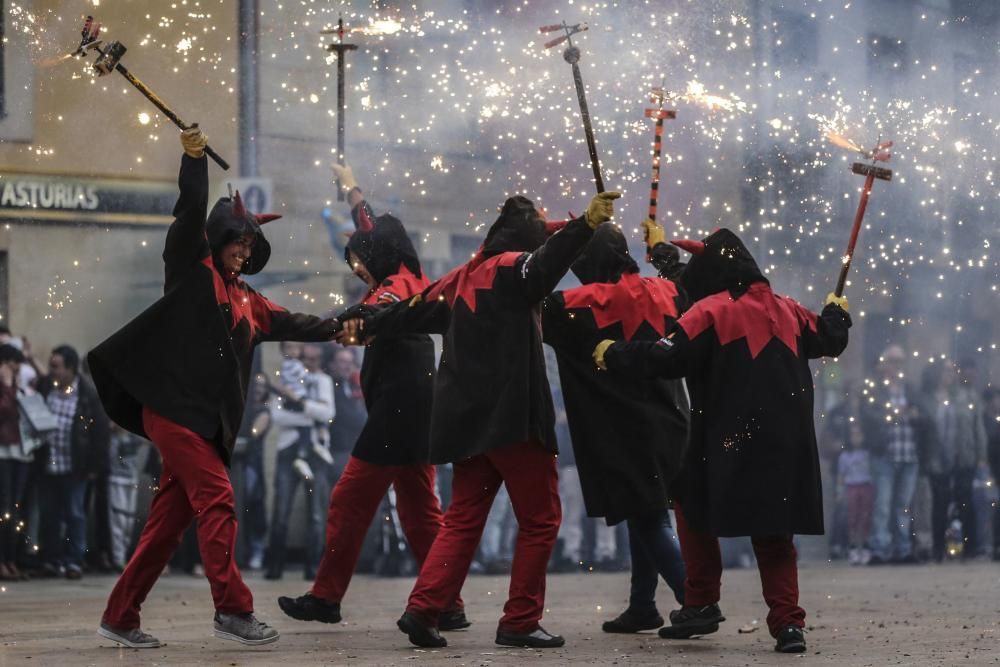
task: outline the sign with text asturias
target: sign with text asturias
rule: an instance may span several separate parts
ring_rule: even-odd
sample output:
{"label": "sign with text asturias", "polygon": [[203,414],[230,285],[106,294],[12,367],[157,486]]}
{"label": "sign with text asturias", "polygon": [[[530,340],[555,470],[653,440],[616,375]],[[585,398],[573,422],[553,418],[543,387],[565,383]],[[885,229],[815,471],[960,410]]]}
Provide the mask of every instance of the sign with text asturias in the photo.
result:
{"label": "sign with text asturias", "polygon": [[0,174],[0,218],[11,223],[85,224],[165,225],[172,221],[171,213],[178,194],[176,185],[168,182],[136,181],[108,179],[87,179],[53,176],[10,174]]}

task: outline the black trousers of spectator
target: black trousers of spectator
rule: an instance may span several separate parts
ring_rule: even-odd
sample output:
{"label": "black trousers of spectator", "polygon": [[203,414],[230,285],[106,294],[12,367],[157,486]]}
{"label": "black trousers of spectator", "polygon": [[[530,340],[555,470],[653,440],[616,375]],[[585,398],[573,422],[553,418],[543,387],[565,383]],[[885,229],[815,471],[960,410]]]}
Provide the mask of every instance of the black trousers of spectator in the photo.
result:
{"label": "black trousers of spectator", "polygon": [[956,470],[950,473],[934,475],[930,476],[932,492],[932,509],[933,555],[936,561],[942,561],[946,550],[945,535],[948,525],[948,509],[952,500],[956,503],[962,527],[964,541],[963,556],[974,555],[976,546],[975,523],[972,502],[972,490],[976,472],[974,468]]}

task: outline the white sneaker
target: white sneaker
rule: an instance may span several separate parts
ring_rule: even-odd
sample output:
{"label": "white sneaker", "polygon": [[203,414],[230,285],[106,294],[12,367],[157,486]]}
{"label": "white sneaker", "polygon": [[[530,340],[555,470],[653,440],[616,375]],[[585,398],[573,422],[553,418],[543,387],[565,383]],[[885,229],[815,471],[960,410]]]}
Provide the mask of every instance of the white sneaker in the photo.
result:
{"label": "white sneaker", "polygon": [[872,554],[870,550],[866,548],[862,548],[860,552],[860,565],[868,565],[872,558]]}
{"label": "white sneaker", "polygon": [[308,463],[305,459],[296,459],[293,463],[293,468],[307,481],[313,479],[313,473]]}
{"label": "white sneaker", "polygon": [[859,565],[861,560],[860,550],[856,548],[850,548],[847,561],[850,566]]}

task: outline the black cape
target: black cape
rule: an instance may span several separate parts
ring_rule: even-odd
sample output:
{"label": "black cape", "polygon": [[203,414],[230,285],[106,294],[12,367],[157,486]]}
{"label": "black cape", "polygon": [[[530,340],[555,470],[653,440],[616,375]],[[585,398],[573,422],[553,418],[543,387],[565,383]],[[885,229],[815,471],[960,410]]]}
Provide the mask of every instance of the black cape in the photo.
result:
{"label": "black cape", "polygon": [[[267,300],[238,278],[224,277],[215,264],[205,227],[209,187],[206,158],[183,157],[179,176],[180,195],[173,212],[175,219],[168,230],[163,256],[165,267],[164,296],[94,349],[87,358],[96,387],[109,417],[127,430],[148,439],[142,424],[143,406],[215,443],[227,466],[243,415],[248,387],[254,346],[260,342],[285,340],[324,341],[332,339],[337,322],[303,314],[293,314]],[[244,219],[226,221],[213,210],[215,224],[231,224],[233,229],[213,230],[211,236],[223,242],[247,230],[260,232]],[[261,260],[249,268],[257,272],[264,266]]]}
{"label": "black cape", "polygon": [[[378,465],[399,465],[425,463],[428,456],[431,406],[435,373],[435,356],[433,343],[427,334],[411,333],[399,336],[379,336],[366,345],[361,371],[361,384],[367,410],[367,420],[352,453],[366,462]],[[349,238],[345,254],[355,253],[378,284],[361,302],[368,305],[391,305],[408,299],[424,290],[430,282],[423,275],[415,249],[401,222],[391,215],[385,214],[373,219],[371,230],[360,229]],[[362,215],[372,219],[366,202],[360,202],[352,212],[356,220]]]}
{"label": "black cape", "polygon": [[819,317],[790,299],[774,294],[745,247],[733,233],[723,229],[704,240],[704,252],[692,258],[680,279],[688,294],[701,297],[679,320],[672,332],[658,342],[640,341],[614,343],[604,355],[609,370],[635,376],[686,377],[691,399],[691,432],[684,468],[676,486],[686,519],[695,530],[717,536],[819,534],[823,532],[822,494],[813,415],[813,380],[807,359],[839,355],[847,345],[850,316],[835,305],[827,306]]}
{"label": "black cape", "polygon": [[594,233],[583,218],[575,219],[537,248],[537,243],[544,239],[544,225],[528,200],[519,197],[508,200],[478,256],[430,285],[419,298],[377,311],[369,324],[377,335],[422,332],[443,334],[443,350],[434,391],[430,456],[431,463],[454,462],[519,442],[536,441],[553,453],[557,453],[553,407],[542,348],[539,303],[552,291]]}
{"label": "black cape", "polygon": [[597,369],[590,355],[596,343],[604,339],[657,341],[675,323],[681,303],[674,283],[660,278],[641,278],[622,234],[612,225],[603,225],[572,268],[584,286],[550,295],[543,303],[543,340],[555,349],[574,453],[588,515],[606,517],[609,524],[668,508],[671,483],[679,471],[687,437],[688,403],[681,381],[655,377],[635,379]]}

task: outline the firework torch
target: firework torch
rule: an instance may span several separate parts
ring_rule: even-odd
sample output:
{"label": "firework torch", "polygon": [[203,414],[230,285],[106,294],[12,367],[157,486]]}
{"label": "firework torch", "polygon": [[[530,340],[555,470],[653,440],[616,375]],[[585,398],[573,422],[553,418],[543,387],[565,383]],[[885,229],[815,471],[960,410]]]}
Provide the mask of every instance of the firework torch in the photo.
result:
{"label": "firework torch", "polygon": [[834,294],[838,297],[842,297],[853,257],[858,236],[875,179],[891,181],[893,173],[891,169],[880,167],[875,164],[880,161],[888,161],[892,155],[886,150],[894,145],[892,141],[878,143],[874,149],[870,151],[857,150],[863,155],[871,159],[871,164],[857,162],[852,164],[851,171],[856,174],[865,176],[866,178],[854,220],[850,238]]}
{"label": "firework torch", "polygon": [[595,185],[598,193],[603,193],[605,189],[596,148],[589,110],[587,104],[584,85],[581,72],[578,65],[581,55],[580,50],[572,44],[571,37],[575,34],[588,30],[586,24],[567,25],[565,21],[560,24],[549,25],[539,28],[540,32],[547,33],[562,30],[566,34],[544,44],[545,49],[551,48],[565,41],[569,44],[563,54],[564,59],[571,65],[583,122],[590,159],[594,175]]}
{"label": "firework torch", "polygon": [[[338,75],[337,92],[338,107],[337,116],[337,160],[339,165],[345,166],[345,105],[346,52],[358,49],[357,45],[344,43],[344,26],[342,17],[339,17],[337,30],[323,30],[320,34],[331,34],[335,32],[338,37],[338,42],[326,46],[326,51],[337,52],[337,71]],[[337,188],[337,195],[338,201],[344,201],[345,195],[338,179]]]}
{"label": "firework torch", "polygon": [[[661,86],[651,89],[651,101],[657,103],[657,109],[649,108],[645,109],[644,117],[656,119],[653,152],[653,161],[652,176],[648,215],[649,219],[655,221],[657,211],[660,177],[660,167],[662,144],[663,123],[664,119],[676,119],[676,110],[663,109],[663,103],[666,96],[665,89]],[[646,261],[650,263],[651,257],[647,249]]]}
{"label": "firework torch", "polygon": [[[100,24],[95,24],[92,16],[88,16],[82,31],[82,40],[74,55],[84,56],[91,50],[97,51],[99,55],[93,66],[99,77],[117,71],[144,96],[151,102],[170,120],[183,131],[194,126],[186,123],[157,95],[144,83],[135,76],[120,62],[127,49],[120,41],[112,41],[103,48],[97,38],[100,31]],[[230,165],[207,145],[204,152],[223,169],[228,170]]]}

